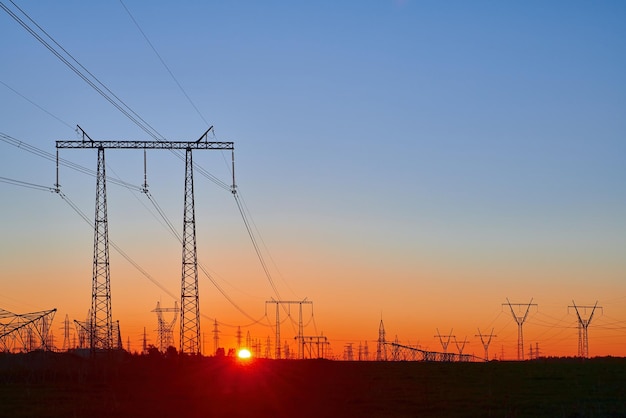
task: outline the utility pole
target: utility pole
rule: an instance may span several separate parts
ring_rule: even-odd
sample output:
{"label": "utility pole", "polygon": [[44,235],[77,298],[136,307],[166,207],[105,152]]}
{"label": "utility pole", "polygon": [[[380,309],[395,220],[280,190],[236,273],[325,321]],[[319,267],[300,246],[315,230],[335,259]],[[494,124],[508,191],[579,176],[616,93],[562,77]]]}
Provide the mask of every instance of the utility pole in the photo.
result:
{"label": "utility pole", "polygon": [[[579,333],[578,338],[578,356],[582,358],[589,358],[588,333],[588,328],[594,315],[596,308],[602,309],[602,307],[597,306],[598,301],[592,306],[577,306],[573,300],[573,306],[568,306],[568,310],[572,307],[575,311],[577,316]],[[587,310],[592,310],[588,317],[587,316]]]}
{"label": "utility pole", "polygon": [[[474,336],[476,337],[480,337],[482,345],[483,345],[484,349],[484,357],[485,361],[489,362],[489,358],[488,349],[490,344],[493,337],[497,337],[497,336],[493,334],[494,329],[492,328],[491,334],[487,335],[483,335],[478,327],[478,330],[479,334]],[[487,338],[486,342],[485,338]]]}
{"label": "utility pole", "polygon": [[[98,349],[113,349],[113,324],[111,310],[108,226],[106,192],[106,182],[104,149],[152,149],[185,150],[185,180],[182,249],[181,305],[180,352],[190,354],[200,354],[200,324],[198,278],[193,177],[192,150],[230,150],[233,154],[233,191],[235,190],[234,177],[234,149],[233,142],[210,142],[207,135],[212,126],[196,141],[94,141],[78,126],[82,134],[82,141],[56,141],[57,155],[57,168],[56,191],[60,193],[58,149],[62,148],[85,149],[98,149],[98,158],[96,182],[96,206],[94,228],[94,253],[93,264],[91,317],[88,326],[90,347],[93,354]],[[147,180],[144,174],[143,190],[147,190]]]}
{"label": "utility pole", "polygon": [[[538,306],[532,303],[532,298],[528,304],[512,303],[511,304],[507,297],[507,303],[501,305],[508,305],[511,311],[512,315],[518,326],[518,345],[517,350],[518,356],[518,360],[524,360],[524,353],[523,330],[523,325],[528,315],[531,306]],[[522,307],[527,307],[523,315],[518,315],[512,306],[517,306],[519,312]]]}
{"label": "utility pole", "polygon": [[266,311],[267,309],[267,304],[276,304],[276,308],[275,343],[275,359],[281,359],[280,324],[280,305],[287,305],[288,315],[290,315],[290,305],[298,305],[299,309],[298,332],[298,358],[303,359],[302,338],[304,334],[304,330],[302,312],[302,304],[311,304],[314,303],[306,298],[301,301],[290,301],[274,300],[273,297],[270,301],[266,301]]}

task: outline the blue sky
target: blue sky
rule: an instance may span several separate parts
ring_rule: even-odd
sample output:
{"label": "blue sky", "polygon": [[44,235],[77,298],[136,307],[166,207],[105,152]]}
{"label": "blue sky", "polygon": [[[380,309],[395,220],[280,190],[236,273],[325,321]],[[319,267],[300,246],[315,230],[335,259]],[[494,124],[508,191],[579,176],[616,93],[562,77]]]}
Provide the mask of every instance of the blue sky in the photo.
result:
{"label": "blue sky", "polygon": [[[142,2],[126,0],[125,4],[199,110],[199,115],[176,85],[119,2],[16,2],[67,50],[161,134],[171,140],[194,140],[213,124],[217,140],[234,141],[239,189],[280,273],[282,286],[316,301],[318,320],[345,317],[347,323],[364,323],[345,339],[374,338],[381,312],[406,335],[416,326],[429,336],[436,327],[447,328],[476,308],[474,323],[489,322],[506,297],[525,301],[533,297],[562,314],[573,297],[585,304],[604,300],[606,314],[625,322],[626,180],[626,82],[626,5],[620,1],[582,2],[428,2],[414,1],[280,2]],[[80,124],[94,139],[151,139],[53,56],[3,11],[0,16],[1,81],[70,125]],[[56,197],[0,183],[3,282],[18,270],[25,278],[42,275],[43,268],[16,261],[32,245],[31,256],[54,260],[82,259],[89,273],[92,236],[82,222]],[[229,194],[202,178],[198,187],[199,224],[208,231],[201,240],[217,273],[259,299],[240,302],[256,311],[270,294]],[[75,132],[0,84],[1,132],[53,153],[55,139],[75,139]],[[130,193],[110,188],[111,229],[130,250],[141,254],[141,239],[162,243],[161,250],[172,252],[173,275],[178,274],[176,243],[149,234],[160,227]],[[170,156],[149,153],[148,174],[153,193],[177,225],[182,214],[182,164]],[[54,183],[54,164],[0,142],[0,176],[46,185]],[[93,179],[62,169],[62,188],[88,214],[93,213]],[[141,153],[108,152],[109,165],[122,179],[138,185],[143,179]],[[220,179],[230,182],[226,157],[218,154],[193,156]],[[16,311],[33,300],[26,289],[14,284],[0,294],[14,301]],[[66,150],[61,155],[93,169],[95,153]],[[257,271],[244,279],[228,265],[243,260]],[[43,308],[62,301],[62,296],[36,297],[34,305]],[[89,278],[75,281],[88,290]],[[220,316],[212,306],[207,307],[209,316]],[[423,317],[440,317],[441,324]],[[87,310],[87,300],[76,311]]]}

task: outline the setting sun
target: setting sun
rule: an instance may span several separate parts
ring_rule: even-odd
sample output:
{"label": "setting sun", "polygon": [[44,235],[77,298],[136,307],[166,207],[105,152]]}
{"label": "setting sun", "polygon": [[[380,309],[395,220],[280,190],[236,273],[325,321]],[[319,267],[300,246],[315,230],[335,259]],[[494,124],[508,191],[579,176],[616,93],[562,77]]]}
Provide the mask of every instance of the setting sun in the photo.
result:
{"label": "setting sun", "polygon": [[245,349],[240,349],[237,354],[238,358],[241,359],[250,359],[251,357],[251,352],[247,349],[243,348]]}

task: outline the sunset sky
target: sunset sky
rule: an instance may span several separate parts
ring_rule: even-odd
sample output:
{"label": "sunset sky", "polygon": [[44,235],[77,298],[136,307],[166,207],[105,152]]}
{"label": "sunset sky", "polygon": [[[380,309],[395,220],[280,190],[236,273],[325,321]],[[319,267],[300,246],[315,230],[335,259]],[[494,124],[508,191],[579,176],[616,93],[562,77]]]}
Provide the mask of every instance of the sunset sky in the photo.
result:
{"label": "sunset sky", "polygon": [[[523,2],[394,0],[289,2],[285,1],[44,1],[2,0],[5,7],[19,14],[16,4],[84,67],[167,140],[196,140],[212,124],[215,128],[210,140],[234,142],[236,185],[279,296],[274,293],[260,263],[232,194],[198,172],[194,173],[198,258],[244,315],[200,272],[201,323],[205,354],[213,350],[213,319],[220,323],[220,346],[234,348],[237,326],[263,342],[274,335],[274,310],[264,303],[270,299],[314,301],[304,307],[305,335],[327,335],[335,356],[341,356],[347,343],[366,344],[374,356],[379,322],[383,318],[388,339],[441,352],[437,332],[470,342],[463,352],[483,355],[477,331],[496,334],[489,353],[513,359],[517,349],[517,326],[506,303],[535,303],[524,326],[525,352],[532,343],[544,355],[577,355],[577,318],[570,305],[599,305],[589,328],[589,354],[626,356],[626,3],[622,1],[527,1]],[[54,155],[57,139],[77,140],[77,123],[95,140],[153,140],[88,85],[0,8],[0,178],[54,187],[55,163],[8,143],[10,137]],[[54,329],[57,346],[62,344],[64,316],[84,321],[91,302],[93,230],[58,194],[9,184],[0,181],[0,308],[19,313],[57,308]],[[180,295],[181,248],[146,195],[108,182],[109,238],[161,286],[156,285],[111,247],[112,312],[133,352],[140,349],[144,326],[150,342],[156,344],[156,303],[169,308]],[[182,231],[184,163],[169,152],[155,150],[147,152],[147,181],[152,196],[178,231]],[[61,191],[92,220],[95,201],[95,178],[60,166]],[[107,174],[139,187],[144,180],[142,151],[106,150]],[[230,152],[194,151],[194,162],[230,186]],[[59,156],[95,171],[96,150],[63,150]],[[297,307],[282,325],[283,339],[295,350]]]}

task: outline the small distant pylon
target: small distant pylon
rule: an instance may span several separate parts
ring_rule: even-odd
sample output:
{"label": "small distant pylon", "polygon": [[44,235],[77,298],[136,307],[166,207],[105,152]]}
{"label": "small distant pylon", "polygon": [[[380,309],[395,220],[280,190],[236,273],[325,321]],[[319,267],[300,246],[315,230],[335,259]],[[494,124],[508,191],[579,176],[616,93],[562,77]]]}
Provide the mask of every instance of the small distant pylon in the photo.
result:
{"label": "small distant pylon", "polygon": [[347,361],[352,361],[354,360],[353,349],[353,343],[351,342],[348,343],[347,342],[344,348],[344,360]]}
{"label": "small distant pylon", "polygon": [[377,344],[377,348],[376,361],[387,361],[387,352],[385,334],[385,330],[382,318],[381,318],[379,326],[379,330]]}
{"label": "small distant pylon", "polygon": [[[518,326],[518,344],[517,348],[518,358],[520,361],[524,360],[524,352],[523,329],[523,325],[526,320],[531,306],[537,306],[537,304],[532,303],[533,298],[528,304],[521,304],[519,303],[511,304],[507,297],[507,303],[502,305],[508,305],[511,311],[512,315]],[[527,311],[522,315],[518,315],[512,306],[517,306],[519,311],[521,307],[525,306]]]}
{"label": "small distant pylon", "polygon": [[214,355],[218,355],[217,354],[219,347],[219,332],[218,323],[216,319],[214,321],[213,337],[214,343]]}
{"label": "small distant pylon", "polygon": [[246,340],[245,345],[246,343],[246,348],[251,349],[252,349],[252,339],[250,333],[250,331],[247,331],[246,336]]}
{"label": "small distant pylon", "polygon": [[64,321],[63,332],[64,330],[64,338],[62,347],[62,351],[68,351],[70,347],[70,323],[68,314],[66,314]]}
{"label": "small distant pylon", "polygon": [[265,358],[270,358],[271,356],[271,341],[269,336],[268,336],[266,341],[265,350]]}
{"label": "small distant pylon", "polygon": [[399,361],[400,359],[399,340],[398,336],[396,334],[394,341],[392,351],[392,361]]}
{"label": "small distant pylon", "polygon": [[[492,337],[497,337],[497,336],[493,334],[494,329],[492,328],[491,334],[487,335],[483,335],[478,327],[478,330],[479,334],[475,336],[479,336],[484,349],[484,357],[485,361],[489,361],[489,354],[488,349],[492,339]],[[487,338],[486,342],[485,338]]]}
{"label": "small distant pylon", "polygon": [[[452,336],[453,329],[451,329],[450,334],[442,336],[437,327],[437,335],[433,336],[437,339],[438,337],[442,347],[444,353],[447,353],[447,349],[449,344],[451,340],[451,338],[456,338],[453,334]],[[447,336],[447,340],[444,341],[444,337],[445,339]]]}
{"label": "small distant pylon", "polygon": [[147,340],[146,327],[144,327],[142,342],[142,350],[143,354],[147,354],[148,350],[147,344]]}
{"label": "small distant pylon", "polygon": [[[151,310],[157,314],[157,330],[159,345],[159,352],[165,352],[170,346],[174,346],[174,334],[173,330],[180,310],[177,301],[174,302],[174,308],[162,308],[159,301],[158,301],[155,309]],[[164,312],[173,313],[173,318],[169,321],[164,320],[163,315]]]}
{"label": "small distant pylon", "polygon": [[[588,328],[594,315],[596,308],[602,309],[602,307],[598,307],[597,302],[592,306],[577,306],[573,300],[573,306],[569,306],[568,308],[574,308],[577,316],[578,324],[578,356],[582,358],[589,358],[588,333]],[[590,308],[591,312],[587,318],[585,318],[586,314]],[[581,310],[583,313],[581,316]]]}
{"label": "small distant pylon", "polygon": [[241,327],[239,326],[238,325],[236,337],[237,345],[237,349],[238,351],[241,347],[242,338]]}
{"label": "small distant pylon", "polygon": [[464,338],[463,342],[459,343],[455,336],[454,338],[455,344],[457,348],[460,357],[461,355],[462,357],[465,346],[467,343],[467,337],[464,337]]}

